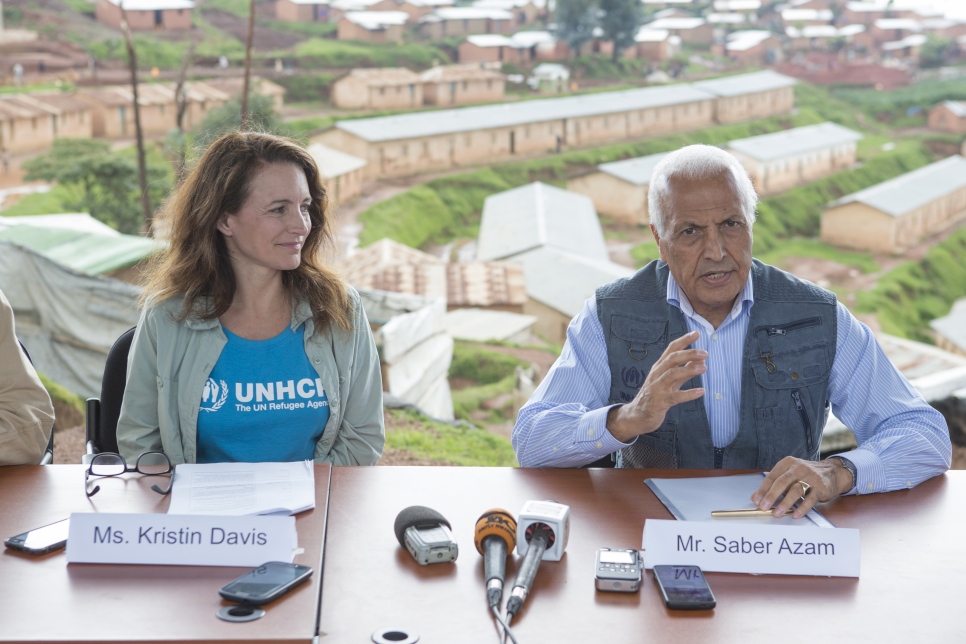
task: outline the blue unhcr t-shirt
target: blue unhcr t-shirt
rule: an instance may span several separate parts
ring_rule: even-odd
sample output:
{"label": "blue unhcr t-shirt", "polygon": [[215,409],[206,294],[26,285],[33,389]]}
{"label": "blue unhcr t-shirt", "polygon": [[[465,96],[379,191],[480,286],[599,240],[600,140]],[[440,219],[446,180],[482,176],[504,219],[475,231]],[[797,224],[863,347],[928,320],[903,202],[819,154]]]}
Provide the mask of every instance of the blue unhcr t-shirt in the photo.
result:
{"label": "blue unhcr t-shirt", "polygon": [[313,459],[315,446],[330,416],[327,398],[322,383],[304,351],[304,324],[294,331],[288,328],[274,338],[256,341],[242,338],[224,329],[228,340],[204,387],[197,425],[197,462],[282,462]]}

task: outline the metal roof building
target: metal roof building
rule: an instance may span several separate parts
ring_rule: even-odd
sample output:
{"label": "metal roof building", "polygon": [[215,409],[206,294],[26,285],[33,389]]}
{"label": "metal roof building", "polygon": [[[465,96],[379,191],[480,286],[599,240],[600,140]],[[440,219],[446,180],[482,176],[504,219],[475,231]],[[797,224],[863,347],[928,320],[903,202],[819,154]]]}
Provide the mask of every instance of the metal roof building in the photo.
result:
{"label": "metal roof building", "polygon": [[966,356],[966,297],[955,302],[949,314],[943,317],[932,320],[929,324],[934,331],[941,336],[939,345],[948,350],[955,351]]}
{"label": "metal roof building", "polygon": [[534,100],[486,106],[340,121],[334,126],[369,142],[388,141],[536,123],[547,121],[615,113],[694,102],[713,98],[709,93],[688,85],[673,85],[550,99]]}
{"label": "metal roof building", "polygon": [[830,122],[790,129],[779,132],[731,141],[727,147],[759,161],[767,161],[796,156],[812,151],[853,143],[863,138],[861,133]]}
{"label": "metal roof building", "polygon": [[829,204],[830,208],[855,202],[862,203],[894,217],[899,217],[915,209],[938,199],[958,189],[966,187],[966,159],[958,154],[855,193],[846,196]]}
{"label": "metal roof building", "polygon": [[791,77],[768,70],[758,72],[738,75],[697,82],[691,85],[697,89],[708,92],[716,96],[731,97],[762,92],[794,86],[798,81]]}
{"label": "metal roof building", "polygon": [[566,251],[595,260],[607,261],[609,257],[600,225],[592,201],[588,197],[537,182],[485,198],[477,252],[479,260],[506,259],[537,248],[548,247]]}
{"label": "metal roof building", "polygon": [[668,153],[660,153],[651,155],[614,162],[605,163],[598,166],[599,170],[636,186],[648,185],[654,169],[660,161],[666,157]]}
{"label": "metal roof building", "polygon": [[[154,239],[132,235],[125,235],[111,229],[110,233],[103,231],[83,230],[82,225],[62,227],[57,225],[57,220],[37,220],[36,225],[22,222],[33,217],[14,218],[13,223],[0,216],[0,240],[15,243],[33,250],[62,265],[87,274],[96,275],[111,273],[135,264],[163,248],[164,244]],[[82,214],[74,217],[81,220],[90,216]]]}

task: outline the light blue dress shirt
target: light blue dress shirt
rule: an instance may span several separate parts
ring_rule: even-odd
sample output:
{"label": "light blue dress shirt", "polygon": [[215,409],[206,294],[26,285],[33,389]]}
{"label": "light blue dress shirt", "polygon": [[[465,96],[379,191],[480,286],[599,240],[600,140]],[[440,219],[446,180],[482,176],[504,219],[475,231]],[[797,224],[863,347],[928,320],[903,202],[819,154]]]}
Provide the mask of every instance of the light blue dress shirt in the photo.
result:
{"label": "light blue dress shirt", "polygon": [[[951,445],[945,419],[927,403],[889,361],[869,329],[838,302],[836,353],[829,378],[828,395],[834,414],[854,432],[858,448],[842,455],[856,465],[857,477],[852,493],[882,492],[911,487],[950,468]],[[569,325],[564,350],[528,403],[520,410],[511,440],[521,467],[578,467],[630,445],[615,439],[606,428],[607,413],[617,405],[607,405],[611,381],[604,334],[596,311],[596,298],[590,298]],[[707,370],[702,377],[705,404],[714,447],[726,447],[738,433],[743,346],[754,300],[751,274],[726,320],[716,329],[695,311],[671,274],[667,284],[667,301],[684,312],[689,331],[701,332],[693,347],[708,351]]]}

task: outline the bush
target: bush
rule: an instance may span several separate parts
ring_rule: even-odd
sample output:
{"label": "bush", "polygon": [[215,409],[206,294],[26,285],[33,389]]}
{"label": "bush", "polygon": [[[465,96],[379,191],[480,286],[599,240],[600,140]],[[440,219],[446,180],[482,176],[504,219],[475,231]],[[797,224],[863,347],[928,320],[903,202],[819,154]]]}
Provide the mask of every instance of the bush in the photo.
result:
{"label": "bush", "polygon": [[282,86],[287,90],[286,97],[286,102],[300,102],[328,100],[331,82],[336,78],[336,74],[299,74],[290,76],[284,76],[273,79],[276,83]]}

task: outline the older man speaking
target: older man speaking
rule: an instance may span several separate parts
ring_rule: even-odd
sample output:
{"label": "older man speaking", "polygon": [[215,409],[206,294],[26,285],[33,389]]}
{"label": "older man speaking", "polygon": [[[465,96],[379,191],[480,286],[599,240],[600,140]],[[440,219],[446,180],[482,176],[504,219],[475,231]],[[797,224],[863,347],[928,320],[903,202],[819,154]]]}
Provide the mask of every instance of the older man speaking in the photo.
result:
{"label": "older man speaking", "polygon": [[[747,173],[732,156],[715,147],[695,145],[671,153],[654,169],[649,192],[650,226],[661,256],[632,276],[601,287],[570,325],[564,351],[518,417],[512,442],[521,466],[582,466],[616,451],[618,467],[755,468],[771,470],[751,500],[778,517],[790,511],[799,519],[815,505],[842,494],[880,492],[911,487],[948,469],[952,450],[944,418],[923,400],[884,355],[868,327],[856,320],[832,293],[752,258],[752,228],[757,197]],[[855,433],[858,449],[820,461],[818,450],[830,408]]]}

